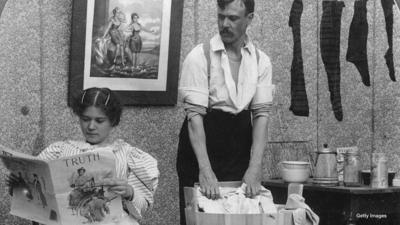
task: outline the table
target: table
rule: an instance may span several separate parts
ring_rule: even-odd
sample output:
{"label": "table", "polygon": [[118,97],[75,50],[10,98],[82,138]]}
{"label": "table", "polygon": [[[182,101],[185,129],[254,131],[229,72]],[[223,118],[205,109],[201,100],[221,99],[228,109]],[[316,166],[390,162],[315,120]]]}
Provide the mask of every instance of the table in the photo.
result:
{"label": "table", "polygon": [[[313,184],[311,179],[304,184],[303,195],[306,202],[314,212],[318,214],[320,218],[320,225],[400,225],[400,187],[392,187],[381,189],[370,188],[369,186],[353,187],[338,186],[332,187],[326,187]],[[274,204],[285,204],[287,197],[287,186],[288,184],[278,179],[267,180],[262,182],[263,186],[271,191],[274,199]]]}

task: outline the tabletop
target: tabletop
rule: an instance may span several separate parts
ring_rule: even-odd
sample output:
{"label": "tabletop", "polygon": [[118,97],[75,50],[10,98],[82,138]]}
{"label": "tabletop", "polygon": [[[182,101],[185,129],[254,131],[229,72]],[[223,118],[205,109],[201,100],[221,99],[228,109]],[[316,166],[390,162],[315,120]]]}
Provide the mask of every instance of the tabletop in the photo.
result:
{"label": "tabletop", "polygon": [[[400,192],[400,187],[393,187],[393,186],[386,188],[372,188],[369,186],[364,185],[356,187],[350,187],[341,185],[337,186],[323,186],[312,183],[312,179],[309,179],[307,182],[303,183],[304,187],[304,190],[309,190],[327,192],[333,192],[353,194],[357,195],[368,194],[376,194],[393,193]],[[282,179],[271,179],[263,181],[262,180],[262,185],[266,187],[270,186],[273,187],[287,187],[288,183],[283,181]]]}

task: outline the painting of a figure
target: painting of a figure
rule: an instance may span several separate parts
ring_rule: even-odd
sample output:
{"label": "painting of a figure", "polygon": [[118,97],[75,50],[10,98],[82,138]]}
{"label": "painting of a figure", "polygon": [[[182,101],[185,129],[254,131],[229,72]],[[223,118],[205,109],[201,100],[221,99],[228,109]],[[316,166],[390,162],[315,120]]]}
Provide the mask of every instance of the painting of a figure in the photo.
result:
{"label": "painting of a figure", "polygon": [[117,92],[121,98],[124,105],[175,105],[177,101],[177,95],[180,59],[180,53],[183,7],[184,1],[180,0],[73,0],[72,28],[71,33],[71,52],[69,82],[68,103],[70,105],[76,93],[91,87],[105,87]]}
{"label": "painting of a figure", "polygon": [[158,79],[158,74],[159,60],[160,54],[162,18],[163,11],[162,7],[163,0],[113,0],[103,1],[95,0],[94,10],[92,36],[91,60],[90,67],[90,77],[109,77],[126,78],[149,79]]}

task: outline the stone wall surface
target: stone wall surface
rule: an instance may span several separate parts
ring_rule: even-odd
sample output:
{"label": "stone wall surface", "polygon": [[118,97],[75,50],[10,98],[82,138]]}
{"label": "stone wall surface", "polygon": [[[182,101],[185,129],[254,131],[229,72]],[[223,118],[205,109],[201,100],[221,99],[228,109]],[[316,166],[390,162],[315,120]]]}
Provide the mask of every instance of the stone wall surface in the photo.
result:
{"label": "stone wall surface", "polygon": [[[346,61],[347,43],[350,25],[353,15],[354,0],[345,1],[342,18],[340,59],[341,63],[341,92],[344,115],[343,121],[339,122],[334,118],[330,102],[326,72],[320,55],[319,26],[322,14],[322,1],[312,0],[303,0],[304,9],[301,21],[302,50],[307,94],[310,107],[310,117],[297,117],[289,110],[290,102],[290,70],[292,59],[293,43],[292,32],[288,22],[292,0],[267,1],[263,0],[256,0],[255,18],[248,33],[256,45],[270,56],[273,67],[273,81],[276,86],[276,92],[268,137],[272,143],[268,145],[264,160],[264,178],[279,174],[277,170],[277,162],[284,159],[304,159],[306,153],[321,148],[323,143],[328,143],[332,148],[357,145],[362,153],[364,168],[368,168],[370,153],[374,151],[388,153],[392,170],[399,171],[400,153],[400,92],[399,83],[389,80],[388,70],[383,57],[388,47],[383,12],[379,1],[368,1],[368,20],[369,24],[368,53],[371,87],[366,87],[361,82],[361,78],[354,64]],[[0,20],[0,134],[0,143],[27,153],[35,154],[54,141],[81,138],[78,120],[71,112],[67,104],[72,8],[72,0],[0,0],[0,6],[4,5]],[[184,117],[181,103],[175,106],[163,107],[146,107],[130,106],[124,111],[121,124],[112,135],[126,140],[133,145],[148,152],[158,160],[161,175],[153,211],[144,219],[143,224],[175,225],[179,222],[177,176],[175,170],[175,161],[179,130]],[[217,31],[216,18],[216,5],[214,0],[185,0],[184,4],[180,63],[194,46],[207,40]],[[4,181],[7,171],[0,163],[0,224],[28,224],[30,222],[8,215],[10,200]],[[400,13],[396,5],[394,9],[394,58],[396,75],[400,80]]]}

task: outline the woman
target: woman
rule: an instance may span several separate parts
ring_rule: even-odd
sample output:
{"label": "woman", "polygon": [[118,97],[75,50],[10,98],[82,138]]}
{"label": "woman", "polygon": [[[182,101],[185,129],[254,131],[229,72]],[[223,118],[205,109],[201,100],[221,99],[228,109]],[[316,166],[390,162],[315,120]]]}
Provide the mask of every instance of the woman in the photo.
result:
{"label": "woman", "polygon": [[110,35],[111,39],[111,41],[115,46],[116,47],[113,61],[113,65],[110,67],[113,69],[117,63],[117,57],[120,56],[121,58],[121,64],[124,65],[124,38],[123,33],[118,28],[122,25],[121,24],[126,22],[125,14],[117,7],[115,7],[112,12],[113,16],[109,19],[109,23],[107,27],[103,36],[104,39],[107,35]]}
{"label": "woman", "polygon": [[114,153],[116,161],[116,179],[107,181],[107,185],[110,191],[114,192],[120,195],[123,200],[122,203],[126,214],[121,217],[119,222],[114,224],[123,225],[138,225],[138,221],[146,211],[150,209],[154,201],[153,196],[158,184],[158,177],[159,173],[156,160],[148,154],[132,146],[126,142],[120,139],[112,140],[109,135],[113,128],[119,124],[122,111],[122,106],[116,95],[107,88],[89,88],[81,93],[74,101],[72,108],[74,113],[79,117],[80,125],[85,141],[65,141],[52,144],[40,153],[37,157],[47,160],[53,160],[62,157],[74,155],[89,151],[93,151],[99,148],[108,149]]}
{"label": "woman", "polygon": [[[144,27],[138,22],[139,17],[137,13],[132,13],[131,16],[131,22],[129,26],[129,27],[132,31],[132,34],[129,39],[129,44],[130,54],[132,62],[133,68],[137,68],[137,62],[138,54],[141,52],[142,48],[142,40],[140,34],[141,30],[148,32],[154,33],[154,31],[148,30]],[[135,53],[135,56],[133,56],[133,53]]]}

